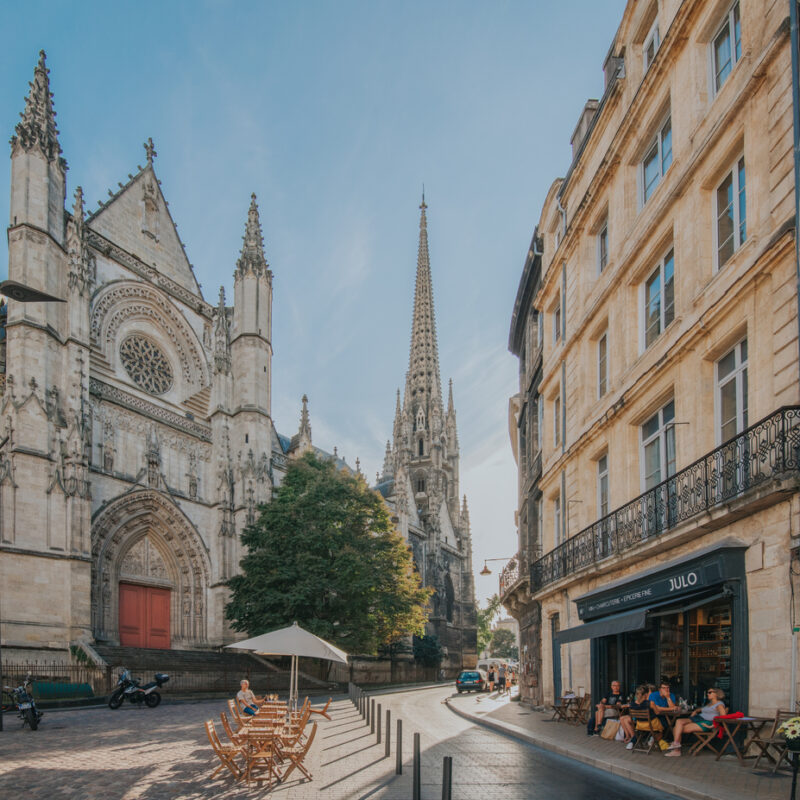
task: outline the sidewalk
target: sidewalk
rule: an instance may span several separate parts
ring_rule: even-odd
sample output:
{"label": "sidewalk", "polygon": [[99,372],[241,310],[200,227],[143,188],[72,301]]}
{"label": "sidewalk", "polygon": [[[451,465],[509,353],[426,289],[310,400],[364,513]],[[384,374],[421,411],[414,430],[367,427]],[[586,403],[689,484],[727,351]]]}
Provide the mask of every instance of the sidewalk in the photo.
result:
{"label": "sidewalk", "polygon": [[688,758],[684,747],[684,757],[666,759],[659,753],[648,754],[628,752],[619,742],[606,741],[597,736],[588,737],[584,726],[551,721],[552,714],[533,711],[530,707],[493,694],[455,695],[447,699],[447,706],[457,714],[472,721],[537,746],[617,775],[690,800],[784,800],[791,790],[791,774],[783,769],[774,776],[766,770],[752,770],[753,759],[747,761],[748,766],[741,766],[734,756],[724,756],[717,762],[711,754]]}

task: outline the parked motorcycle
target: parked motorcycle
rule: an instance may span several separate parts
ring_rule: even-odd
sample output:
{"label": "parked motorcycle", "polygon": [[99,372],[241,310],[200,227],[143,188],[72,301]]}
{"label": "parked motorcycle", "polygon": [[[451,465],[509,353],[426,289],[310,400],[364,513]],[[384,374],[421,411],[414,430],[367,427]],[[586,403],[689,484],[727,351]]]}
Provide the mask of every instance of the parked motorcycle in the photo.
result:
{"label": "parked motorcycle", "polygon": [[162,673],[155,673],[154,680],[142,686],[139,680],[132,677],[128,669],[123,669],[119,677],[117,687],[109,697],[108,706],[112,709],[118,709],[126,698],[131,704],[139,705],[143,703],[150,708],[155,708],[161,702],[161,696],[157,689],[162,687],[169,679],[169,675]]}
{"label": "parked motorcycle", "polygon": [[32,731],[36,730],[43,713],[36,708],[35,701],[33,697],[28,690],[30,683],[30,674],[29,672],[22,685],[15,688],[8,686],[3,687],[3,691],[7,694],[13,697],[13,701],[17,708],[19,718],[23,721],[23,727],[26,723]]}

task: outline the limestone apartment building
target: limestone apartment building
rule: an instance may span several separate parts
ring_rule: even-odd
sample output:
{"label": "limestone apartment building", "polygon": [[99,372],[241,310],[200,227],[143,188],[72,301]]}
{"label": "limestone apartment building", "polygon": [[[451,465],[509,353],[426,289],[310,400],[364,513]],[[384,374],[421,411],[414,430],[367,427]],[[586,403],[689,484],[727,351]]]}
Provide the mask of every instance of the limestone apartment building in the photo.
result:
{"label": "limestone apartment building", "polygon": [[800,433],[793,137],[793,91],[789,1],[640,0],[628,3],[605,65],[605,92],[599,101],[588,101],[572,137],[573,158],[565,177],[552,183],[525,264],[512,319],[510,347],[520,360],[520,393],[510,403],[511,438],[519,466],[519,552],[500,577],[502,602],[521,623],[523,697],[533,703],[548,703],[567,689],[600,695],[616,678],[627,695],[640,683],[669,679],[675,693],[698,703],[708,686],[723,687],[732,709],[767,714],[794,701],[792,650],[800,523],[798,500]]}

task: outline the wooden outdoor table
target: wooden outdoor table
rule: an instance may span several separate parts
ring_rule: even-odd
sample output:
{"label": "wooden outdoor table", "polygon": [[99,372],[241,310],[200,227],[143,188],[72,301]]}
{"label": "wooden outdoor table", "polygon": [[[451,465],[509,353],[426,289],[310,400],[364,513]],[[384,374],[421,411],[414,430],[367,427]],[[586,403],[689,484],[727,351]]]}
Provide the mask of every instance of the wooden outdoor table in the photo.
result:
{"label": "wooden outdoor table", "polygon": [[[760,739],[760,733],[763,728],[771,719],[760,717],[743,717],[728,719],[716,717],[713,722],[722,728],[724,733],[723,744],[719,749],[715,760],[719,760],[724,753],[729,742],[734,751],[740,764],[744,765],[745,759],[756,757],[746,755],[748,749],[753,742]],[[741,750],[736,744],[734,737],[744,726],[746,737]]]}
{"label": "wooden outdoor table", "polygon": [[670,734],[674,734],[674,728],[676,720],[683,717],[690,717],[691,713],[687,710],[685,711],[681,708],[672,709],[664,708],[659,708],[658,712],[654,712],[654,716],[662,716],[666,719],[669,729]]}
{"label": "wooden outdoor table", "polygon": [[279,752],[279,737],[273,728],[266,726],[254,726],[250,725],[241,729],[238,734],[244,742],[244,754],[246,762],[245,779],[250,782],[253,767],[256,761],[263,757],[259,755],[268,748],[272,756],[268,759],[264,759],[268,773],[267,779],[271,788],[273,775],[279,783],[281,776],[277,769],[277,763],[280,759]]}

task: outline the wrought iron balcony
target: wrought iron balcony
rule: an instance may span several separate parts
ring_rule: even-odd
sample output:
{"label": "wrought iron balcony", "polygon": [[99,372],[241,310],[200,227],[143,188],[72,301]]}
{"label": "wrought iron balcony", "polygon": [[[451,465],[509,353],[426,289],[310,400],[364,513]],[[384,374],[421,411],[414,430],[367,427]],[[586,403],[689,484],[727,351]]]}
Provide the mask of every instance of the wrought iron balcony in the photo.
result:
{"label": "wrought iron balcony", "polygon": [[531,565],[531,592],[535,593],[544,587],[578,571],[629,550],[672,529],[681,523],[725,503],[735,500],[756,488],[800,471],[800,406],[787,406],[776,411],[661,483],[571,537]]}
{"label": "wrought iron balcony", "polygon": [[515,555],[502,570],[499,579],[499,590],[501,598],[505,596],[510,590],[515,585],[519,582],[520,578],[527,574],[528,567],[528,563],[522,552]]}

